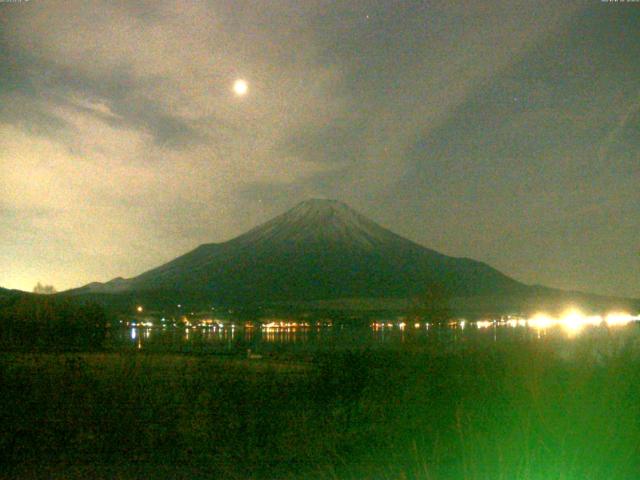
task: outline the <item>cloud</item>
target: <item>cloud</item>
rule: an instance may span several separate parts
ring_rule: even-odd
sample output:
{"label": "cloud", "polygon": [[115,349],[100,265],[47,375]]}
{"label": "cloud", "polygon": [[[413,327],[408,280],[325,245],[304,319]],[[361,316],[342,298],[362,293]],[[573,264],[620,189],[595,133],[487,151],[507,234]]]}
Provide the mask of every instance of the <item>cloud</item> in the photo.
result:
{"label": "cloud", "polygon": [[[48,278],[63,288],[122,275],[131,276],[182,253],[200,243],[226,240],[305,197],[320,195],[339,198],[418,240],[456,254],[471,246],[462,240],[489,225],[494,226],[514,205],[495,193],[480,201],[474,199],[490,185],[510,192],[548,180],[537,166],[556,158],[567,163],[574,145],[600,131],[579,119],[595,115],[609,126],[609,114],[628,128],[632,117],[622,123],[619,107],[639,85],[623,75],[622,94],[614,99],[598,84],[585,112],[575,107],[586,99],[571,92],[594,88],[591,79],[607,81],[604,71],[616,57],[597,43],[603,36],[591,40],[582,32],[562,33],[568,25],[599,24],[590,5],[568,2],[402,2],[391,7],[383,2],[112,1],[42,1],[0,5],[0,62],[9,68],[0,68],[0,208],[10,213],[11,233],[0,233],[0,247],[10,254],[0,265],[0,284],[30,288],[38,278]],[[440,233],[422,230],[425,208],[437,208]],[[231,94],[233,80],[247,78],[250,92],[242,99]],[[457,205],[477,220],[466,234]],[[604,145],[616,144],[627,135],[599,133]],[[618,25],[622,20],[610,8],[602,25]],[[37,269],[28,266],[31,250],[38,252]],[[584,124],[583,136],[568,133],[575,124]],[[467,255],[493,259],[487,252],[472,249]],[[592,74],[571,83],[573,70]],[[556,107],[565,99],[574,100],[566,111]],[[575,66],[562,65],[565,58],[573,58]],[[624,64],[631,50],[617,60]],[[545,222],[543,213],[531,221]],[[546,172],[565,172],[559,166]]]}

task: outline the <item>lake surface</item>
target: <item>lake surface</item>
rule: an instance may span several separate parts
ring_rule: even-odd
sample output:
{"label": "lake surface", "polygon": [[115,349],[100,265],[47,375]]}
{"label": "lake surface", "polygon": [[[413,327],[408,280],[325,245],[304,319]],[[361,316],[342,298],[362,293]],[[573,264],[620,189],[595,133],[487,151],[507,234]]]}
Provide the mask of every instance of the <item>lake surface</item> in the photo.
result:
{"label": "lake surface", "polygon": [[241,325],[209,326],[142,326],[113,328],[109,335],[112,348],[193,353],[203,353],[237,355],[246,353],[249,349],[254,353],[264,355],[357,349],[392,349],[415,350],[436,348],[447,350],[470,347],[488,347],[492,345],[516,344],[524,342],[539,342],[565,349],[572,344],[590,342],[594,345],[610,348],[612,344],[634,344],[640,352],[640,324],[635,321],[622,325],[582,325],[570,328],[558,325],[541,328],[531,326],[522,321],[477,323],[465,322],[439,327],[421,325],[399,326],[395,324],[375,324],[371,326],[356,326],[346,325],[270,328],[265,328],[257,324],[249,329]]}

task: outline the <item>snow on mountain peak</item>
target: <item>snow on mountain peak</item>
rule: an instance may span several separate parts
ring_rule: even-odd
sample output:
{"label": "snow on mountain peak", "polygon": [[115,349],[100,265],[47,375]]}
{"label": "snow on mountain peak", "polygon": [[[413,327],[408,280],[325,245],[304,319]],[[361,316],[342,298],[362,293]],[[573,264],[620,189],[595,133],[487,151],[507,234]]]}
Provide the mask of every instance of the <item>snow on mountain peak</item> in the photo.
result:
{"label": "snow on mountain peak", "polygon": [[251,230],[242,236],[245,242],[250,243],[267,241],[272,242],[342,242],[369,249],[388,240],[395,235],[357,212],[344,203],[337,200],[315,199],[309,199],[300,203],[288,211],[268,222]]}

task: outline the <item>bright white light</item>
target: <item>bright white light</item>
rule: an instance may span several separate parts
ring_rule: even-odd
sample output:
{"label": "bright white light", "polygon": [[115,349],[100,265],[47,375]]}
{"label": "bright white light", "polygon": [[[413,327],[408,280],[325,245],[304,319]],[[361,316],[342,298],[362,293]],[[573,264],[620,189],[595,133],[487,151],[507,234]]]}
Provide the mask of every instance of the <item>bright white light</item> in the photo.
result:
{"label": "bright white light", "polygon": [[248,84],[245,80],[241,79],[237,79],[234,83],[233,85],[233,89],[234,93],[238,96],[243,96],[247,94],[248,90]]}
{"label": "bright white light", "polygon": [[602,317],[598,315],[587,316],[577,309],[569,309],[563,314],[559,320],[562,327],[570,334],[574,334],[579,332],[586,326],[599,326],[602,322]]}
{"label": "bright white light", "polygon": [[584,327],[585,323],[585,316],[579,310],[575,309],[570,309],[565,312],[562,316],[560,320],[562,322],[562,326],[570,333],[577,333]]}
{"label": "bright white light", "polygon": [[640,319],[640,317],[636,316],[635,317],[625,312],[611,312],[606,316],[605,321],[608,326],[623,326],[627,324]]}
{"label": "bright white light", "polygon": [[[533,329],[537,330],[538,332],[557,327],[561,327],[571,336],[576,335],[586,327],[599,327],[603,325],[610,327],[624,326],[634,322],[640,321],[640,315],[634,316],[626,312],[610,312],[605,315],[587,315],[576,308],[569,308],[561,316],[551,316],[543,312],[537,313],[526,319],[510,316],[503,320],[503,324],[513,328],[526,326]],[[477,328],[487,328],[494,323],[484,320],[476,321]]]}
{"label": "bright white light", "polygon": [[553,326],[557,322],[545,313],[536,313],[532,318],[528,320],[528,325],[535,329],[544,330]]}

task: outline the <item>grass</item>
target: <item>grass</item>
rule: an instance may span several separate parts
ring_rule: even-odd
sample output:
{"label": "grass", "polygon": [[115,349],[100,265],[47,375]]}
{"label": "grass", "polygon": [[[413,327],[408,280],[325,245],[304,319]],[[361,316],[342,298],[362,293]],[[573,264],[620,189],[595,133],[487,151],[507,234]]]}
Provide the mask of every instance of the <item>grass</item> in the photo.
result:
{"label": "grass", "polygon": [[359,349],[329,353],[315,352],[311,361],[257,361],[209,356],[133,353],[33,354],[6,353],[0,356],[0,417],[3,428],[0,445],[3,478],[261,478],[480,480],[587,480],[640,478],[640,357],[634,334],[613,336],[602,332],[567,342],[525,340],[480,347],[471,345],[446,352],[434,347],[409,346],[403,349]]}

